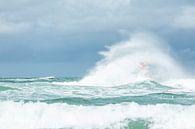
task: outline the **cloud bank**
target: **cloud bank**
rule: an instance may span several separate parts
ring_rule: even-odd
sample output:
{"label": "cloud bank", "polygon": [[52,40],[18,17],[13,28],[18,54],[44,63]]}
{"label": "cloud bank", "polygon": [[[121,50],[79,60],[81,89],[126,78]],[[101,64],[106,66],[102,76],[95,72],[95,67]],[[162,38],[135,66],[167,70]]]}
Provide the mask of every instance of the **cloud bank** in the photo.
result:
{"label": "cloud bank", "polygon": [[195,6],[187,6],[189,7],[184,7],[179,15],[175,17],[175,26],[179,28],[186,28],[188,29],[193,28],[194,30],[195,26]]}
{"label": "cloud bank", "polygon": [[110,31],[124,29],[132,30],[133,29],[155,29],[163,27],[171,27],[175,21],[179,27],[183,26],[194,27],[194,18],[193,18],[195,10],[193,7],[189,7],[183,9],[182,15],[175,18],[183,7],[188,6],[192,3],[190,0],[181,1],[175,0],[153,0],[149,1],[145,0],[105,0],[107,1],[99,0],[54,0],[41,1],[35,0],[16,0],[18,1],[10,0],[0,0],[0,32],[33,31],[59,31],[71,33],[72,32],[83,32],[96,31]]}
{"label": "cloud bank", "polygon": [[[79,73],[84,74],[84,70],[88,69],[93,66],[95,62],[99,59],[97,52],[105,49],[104,45],[110,45],[127,37],[123,36],[137,32],[152,32],[161,37],[170,43],[176,53],[182,58],[184,63],[188,62],[189,66],[194,66],[195,62],[191,62],[194,58],[192,51],[195,49],[194,26],[194,11],[195,4],[194,0],[110,0],[48,0],[44,1],[36,0],[0,0],[0,75],[24,75],[32,73],[34,75],[49,74],[45,71],[52,71],[58,75],[61,73],[62,75],[75,73],[78,75]],[[47,67],[47,70],[42,70]]]}

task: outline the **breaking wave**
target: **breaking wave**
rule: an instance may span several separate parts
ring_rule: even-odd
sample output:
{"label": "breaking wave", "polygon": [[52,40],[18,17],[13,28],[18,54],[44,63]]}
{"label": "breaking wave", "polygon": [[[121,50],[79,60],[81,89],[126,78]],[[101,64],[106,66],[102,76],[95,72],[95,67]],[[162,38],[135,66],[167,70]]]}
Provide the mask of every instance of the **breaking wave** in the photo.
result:
{"label": "breaking wave", "polygon": [[175,80],[187,78],[188,75],[186,73],[178,62],[173,59],[170,48],[163,40],[156,36],[152,34],[141,33],[137,33],[133,35],[127,40],[115,44],[115,45],[107,47],[108,50],[100,53],[104,58],[95,64],[97,65],[92,69],[90,71],[87,75],[83,77],[80,81],[64,83],[66,85],[74,85],[95,86],[116,86],[128,84],[130,83],[141,82],[148,80],[155,81],[161,83],[170,82],[171,80]]}
{"label": "breaking wave", "polygon": [[134,128],[147,129],[147,128],[154,129],[194,129],[195,127],[194,123],[195,119],[195,106],[191,106],[169,105],[165,104],[149,105],[139,105],[135,103],[124,104],[119,104],[100,106],[79,106],[64,104],[59,104],[31,103],[23,104],[25,103],[5,102],[0,102],[0,121],[1,129],[61,129],[70,128],[81,129],[104,128],[123,128],[130,129]]}

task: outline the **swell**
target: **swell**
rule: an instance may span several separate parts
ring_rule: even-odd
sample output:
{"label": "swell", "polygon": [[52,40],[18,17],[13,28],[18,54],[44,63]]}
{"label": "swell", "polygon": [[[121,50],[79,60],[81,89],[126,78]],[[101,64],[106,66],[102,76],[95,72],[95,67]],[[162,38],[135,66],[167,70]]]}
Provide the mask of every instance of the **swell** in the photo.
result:
{"label": "swell", "polygon": [[8,101],[6,100],[12,101],[19,102],[21,101],[27,103],[31,102],[35,103],[38,102],[42,102],[50,104],[57,103],[65,103],[73,105],[94,105],[98,106],[110,104],[117,104],[127,102],[135,102],[142,105],[163,103],[172,104],[191,105],[195,104],[195,97],[193,92],[185,92],[180,89],[175,88],[159,84],[160,83],[153,81],[149,80],[143,82],[135,83],[131,83],[126,85],[122,85],[117,87],[111,87],[77,86],[62,86],[57,84],[49,83],[38,83],[36,82],[32,83],[18,84],[6,83],[6,85],[0,86],[0,91],[4,92],[0,96],[0,101]]}
{"label": "swell", "polygon": [[80,79],[77,77],[36,77],[32,78],[0,78],[0,82],[3,83],[26,83],[41,82],[66,82],[77,81]]}
{"label": "swell", "polygon": [[19,90],[16,88],[7,87],[3,86],[0,86],[0,93],[1,91],[14,90]]}
{"label": "swell", "polygon": [[[22,101],[25,103],[34,102],[32,103],[43,102],[49,104],[60,103],[64,103],[72,105],[76,105],[93,106],[102,106],[110,104],[117,104],[124,103],[133,102],[137,103],[141,105],[145,105],[166,104],[174,104],[187,105],[191,105],[195,104],[195,96],[191,95],[182,94],[164,93],[152,93],[154,94],[150,94],[139,96],[124,96],[118,97],[100,98],[90,98],[72,97],[68,97],[52,99],[40,100],[19,100]],[[18,102],[20,101],[15,101]]]}

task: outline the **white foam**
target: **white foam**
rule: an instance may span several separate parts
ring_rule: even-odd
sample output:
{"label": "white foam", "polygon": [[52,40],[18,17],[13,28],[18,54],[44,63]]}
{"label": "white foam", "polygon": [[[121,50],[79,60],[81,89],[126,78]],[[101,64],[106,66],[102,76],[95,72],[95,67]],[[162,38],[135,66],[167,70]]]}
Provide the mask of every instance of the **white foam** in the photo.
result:
{"label": "white foam", "polygon": [[[161,40],[157,37],[151,34],[142,33],[138,33],[131,36],[129,40],[118,43],[112,46],[108,47],[108,51],[102,52],[101,51],[101,55],[103,55],[103,59],[96,64],[95,68],[92,69],[89,74],[86,75],[82,80],[77,83],[77,85],[88,85],[105,86],[109,86],[120,85],[144,80],[149,78],[153,80],[160,81],[170,79],[180,78],[184,76],[184,72],[177,62],[170,56],[167,45]],[[75,82],[71,84],[76,84]]]}
{"label": "white foam", "polygon": [[46,77],[41,77],[37,79],[44,80],[48,80],[56,78],[53,76],[48,76]]}
{"label": "white foam", "polygon": [[100,53],[103,55],[103,59],[99,61],[93,69],[85,76],[79,81],[59,83],[54,83],[60,85],[71,85],[94,86],[116,86],[123,85],[131,83],[143,82],[147,80],[151,80],[172,87],[178,88],[182,88],[186,90],[195,90],[195,79],[191,78],[187,79],[185,78],[191,77],[186,73],[178,62],[174,60],[169,51],[169,46],[165,43],[158,37],[151,34],[141,33],[136,33],[129,38],[129,40],[120,42],[112,46],[108,47],[107,51]]}
{"label": "white foam", "polygon": [[76,128],[103,128],[111,126],[115,128],[121,128],[124,124],[123,122],[128,119],[134,120],[141,119],[151,122],[150,129],[194,129],[195,127],[194,120],[195,122],[195,106],[167,105],[169,104],[149,105],[139,105],[134,103],[124,104],[111,105],[101,106],[78,106],[63,104],[29,103],[25,104],[13,102],[0,102],[0,129],[41,129],[45,128],[49,129],[54,128],[71,128],[69,127]]}
{"label": "white foam", "polygon": [[171,86],[177,88],[179,88],[185,90],[191,91],[195,91],[195,79],[191,78],[186,78],[188,79],[183,78],[185,79],[175,79],[164,82],[162,83],[165,85]]}

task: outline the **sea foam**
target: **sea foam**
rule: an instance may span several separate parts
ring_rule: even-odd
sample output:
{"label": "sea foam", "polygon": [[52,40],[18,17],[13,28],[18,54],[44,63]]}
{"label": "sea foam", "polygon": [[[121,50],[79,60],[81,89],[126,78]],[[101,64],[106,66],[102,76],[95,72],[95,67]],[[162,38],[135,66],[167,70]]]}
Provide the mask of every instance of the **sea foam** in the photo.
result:
{"label": "sea foam", "polygon": [[165,104],[149,105],[139,105],[135,103],[121,104],[110,105],[100,106],[83,106],[69,105],[64,103],[62,104],[31,103],[27,103],[5,102],[0,102],[0,128],[3,129],[48,129],[71,128],[81,129],[102,128],[123,128],[128,125],[127,121],[137,121],[142,120],[149,124],[149,129],[194,129],[195,127],[194,123],[195,119],[195,106],[186,106]]}

